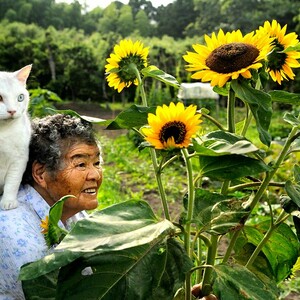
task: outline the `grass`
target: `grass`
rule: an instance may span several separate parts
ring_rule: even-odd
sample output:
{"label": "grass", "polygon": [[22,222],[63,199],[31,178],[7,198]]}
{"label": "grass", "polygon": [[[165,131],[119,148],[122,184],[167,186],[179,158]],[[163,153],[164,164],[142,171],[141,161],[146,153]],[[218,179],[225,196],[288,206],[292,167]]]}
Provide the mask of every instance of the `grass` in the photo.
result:
{"label": "grass", "polygon": [[[144,200],[149,202],[154,210],[158,215],[163,216],[154,173],[148,148],[139,152],[132,139],[129,139],[127,134],[122,134],[112,139],[101,134],[100,140],[102,148],[104,162],[103,167],[103,182],[98,196],[100,209],[119,202],[133,199],[140,200]],[[175,168],[166,169],[163,175],[164,184],[168,197],[168,201],[174,217],[178,218],[180,212],[178,210],[182,205],[182,199],[185,192],[185,174],[180,161],[176,161]]]}

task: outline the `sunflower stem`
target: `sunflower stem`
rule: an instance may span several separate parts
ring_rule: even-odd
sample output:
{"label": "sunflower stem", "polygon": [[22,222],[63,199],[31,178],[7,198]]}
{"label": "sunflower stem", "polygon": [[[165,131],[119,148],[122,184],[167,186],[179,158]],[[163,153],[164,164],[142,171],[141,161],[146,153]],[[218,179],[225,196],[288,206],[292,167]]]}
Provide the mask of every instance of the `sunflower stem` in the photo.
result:
{"label": "sunflower stem", "polygon": [[[186,166],[188,183],[188,203],[187,216],[186,225],[184,233],[184,244],[186,251],[190,258],[194,257],[193,256],[193,249],[191,249],[191,226],[193,214],[194,207],[195,193],[193,177],[193,172],[189,154],[187,149],[183,148],[181,151]],[[191,274],[187,272],[185,287],[186,287],[185,298],[186,300],[190,300],[191,298]]]}
{"label": "sunflower stem", "polygon": [[[208,249],[207,255],[206,264],[209,265],[213,266],[215,263],[216,253],[217,255],[218,236],[216,235],[212,235],[211,238],[211,245]],[[202,286],[202,292],[203,296],[206,296],[210,294],[212,289],[211,286],[211,282],[212,268],[206,268],[204,271]]]}
{"label": "sunflower stem", "polygon": [[249,108],[249,105],[248,104],[244,104],[246,105],[246,118],[245,123],[243,127],[241,135],[242,135],[244,138],[246,134],[249,126],[251,122],[252,118],[252,114]]}
{"label": "sunflower stem", "polygon": [[222,125],[221,123],[220,123],[215,119],[211,116],[202,112],[201,111],[201,115],[204,116],[202,117],[208,119],[210,121],[215,125],[221,130],[225,131],[225,129]]}
{"label": "sunflower stem", "polygon": [[[230,88],[229,90],[227,102],[227,123],[228,131],[232,133],[235,133],[235,92]],[[226,195],[230,186],[230,182],[229,180],[225,180],[222,185],[221,190],[221,194]]]}
{"label": "sunflower stem", "polygon": [[147,107],[148,105],[145,91],[142,79],[139,71],[137,67],[134,63],[131,63],[129,66],[134,72],[136,76],[138,81],[138,85],[140,89],[141,97],[143,106]]}
{"label": "sunflower stem", "polygon": [[269,184],[271,180],[277,171],[281,164],[283,162],[290,147],[292,142],[294,141],[294,137],[298,131],[298,127],[296,126],[294,127],[293,127],[281,151],[276,161],[272,167],[272,170],[267,174],[257,192],[253,199],[252,204],[251,202],[250,207],[251,211],[252,211],[262,196]]}
{"label": "sunflower stem", "polygon": [[168,220],[170,220],[170,216],[168,206],[165,190],[162,182],[161,173],[161,169],[158,164],[155,150],[151,148],[150,151],[151,158],[154,169],[156,179],[160,196],[164,212],[165,218]]}
{"label": "sunflower stem", "polygon": [[282,210],[276,222],[274,224],[272,221],[268,230],[252,254],[245,266],[245,267],[249,269],[252,265],[255,260],[261,251],[270,238],[272,234],[278,227],[282,222],[284,222],[289,215],[283,210]]}
{"label": "sunflower stem", "polygon": [[232,251],[239,235],[239,230],[236,230],[233,235],[228,246],[226,250],[226,252],[223,258],[223,262],[224,264],[227,263],[227,262],[230,257]]}
{"label": "sunflower stem", "polygon": [[183,158],[184,159],[187,171],[188,187],[188,202],[187,215],[185,235],[184,242],[185,248],[190,258],[191,256],[192,258],[191,243],[191,226],[193,214],[195,197],[195,193],[193,177],[193,173],[191,161],[190,162],[188,150],[184,147],[181,151]]}
{"label": "sunflower stem", "polygon": [[[295,136],[297,136],[298,127],[294,126],[291,131],[278,157],[276,161],[272,167],[272,170],[268,173],[266,175],[264,179],[252,200],[251,204],[250,205],[250,209],[249,216],[250,216],[257,203],[258,203],[265,192],[271,181],[271,180],[284,160],[292,143],[295,139]],[[240,230],[237,230],[235,234],[235,238],[231,243],[231,247],[233,248],[236,241],[240,233]],[[274,229],[270,229],[268,230],[271,231],[266,233],[266,237],[264,239],[268,240],[272,233]],[[253,262],[255,258],[252,254],[253,258],[249,261],[251,262],[248,261],[247,265],[250,266]],[[255,250],[256,254],[255,253],[256,257],[261,249],[257,249],[259,250]],[[277,223],[281,221],[281,217],[279,217],[276,223]],[[225,259],[229,259],[226,256]],[[264,244],[260,247],[262,248]],[[241,226],[240,229],[242,228]]]}
{"label": "sunflower stem", "polygon": [[[155,149],[151,148],[150,149],[150,154],[152,162],[154,169],[156,180],[164,212],[165,218],[170,221],[170,216],[167,201],[165,190],[162,182],[161,173],[162,168],[159,165],[157,161],[157,157]],[[140,73],[136,65],[134,64],[130,64],[131,69],[135,72],[137,78],[142,100],[142,104],[146,107],[148,106],[146,95],[142,79],[140,75]]]}
{"label": "sunflower stem", "polygon": [[227,108],[227,122],[228,131],[232,133],[235,133],[235,93],[230,87],[228,95]]}

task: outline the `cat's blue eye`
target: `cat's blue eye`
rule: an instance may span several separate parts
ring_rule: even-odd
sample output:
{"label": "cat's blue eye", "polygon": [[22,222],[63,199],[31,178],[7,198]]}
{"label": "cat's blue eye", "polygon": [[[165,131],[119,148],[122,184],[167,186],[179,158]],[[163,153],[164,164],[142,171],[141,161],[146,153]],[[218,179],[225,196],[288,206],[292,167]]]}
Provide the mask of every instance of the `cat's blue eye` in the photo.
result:
{"label": "cat's blue eye", "polygon": [[24,94],[20,94],[18,97],[18,102],[20,102],[24,101],[25,97]]}

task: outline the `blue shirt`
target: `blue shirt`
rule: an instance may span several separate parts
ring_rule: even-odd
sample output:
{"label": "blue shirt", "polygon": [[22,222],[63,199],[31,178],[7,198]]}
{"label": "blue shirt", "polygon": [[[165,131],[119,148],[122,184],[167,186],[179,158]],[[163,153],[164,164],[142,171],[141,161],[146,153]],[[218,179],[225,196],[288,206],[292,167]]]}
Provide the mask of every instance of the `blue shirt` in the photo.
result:
{"label": "blue shirt", "polygon": [[[19,206],[15,209],[9,210],[0,210],[0,300],[18,300],[25,299],[22,289],[20,280],[18,281],[19,272],[22,265],[29,262],[35,261],[50,253],[45,241],[44,237],[41,231],[41,220],[46,218],[49,213],[50,206],[46,202],[35,189],[28,185],[20,187],[18,195]],[[84,211],[67,220],[66,229],[70,229],[72,225],[78,220],[85,217],[87,215]],[[60,227],[65,228],[65,226],[60,222]]]}

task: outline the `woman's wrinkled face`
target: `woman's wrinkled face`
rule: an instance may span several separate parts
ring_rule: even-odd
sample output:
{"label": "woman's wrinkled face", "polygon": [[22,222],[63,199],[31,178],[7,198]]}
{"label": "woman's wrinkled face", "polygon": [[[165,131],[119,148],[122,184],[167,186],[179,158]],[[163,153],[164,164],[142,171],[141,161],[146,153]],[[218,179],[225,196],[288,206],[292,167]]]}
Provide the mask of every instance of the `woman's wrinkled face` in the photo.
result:
{"label": "woman's wrinkled face", "polygon": [[59,171],[55,173],[55,175],[46,172],[46,176],[45,180],[47,184],[46,188],[48,196],[46,200],[50,206],[62,197],[66,195],[72,195],[76,198],[69,198],[64,205],[64,210],[74,214],[82,210],[89,210],[94,209],[98,206],[97,193],[102,182],[102,172],[99,148],[95,145],[90,145],[83,143],[78,143],[71,146],[65,154],[63,158],[62,166]]}

